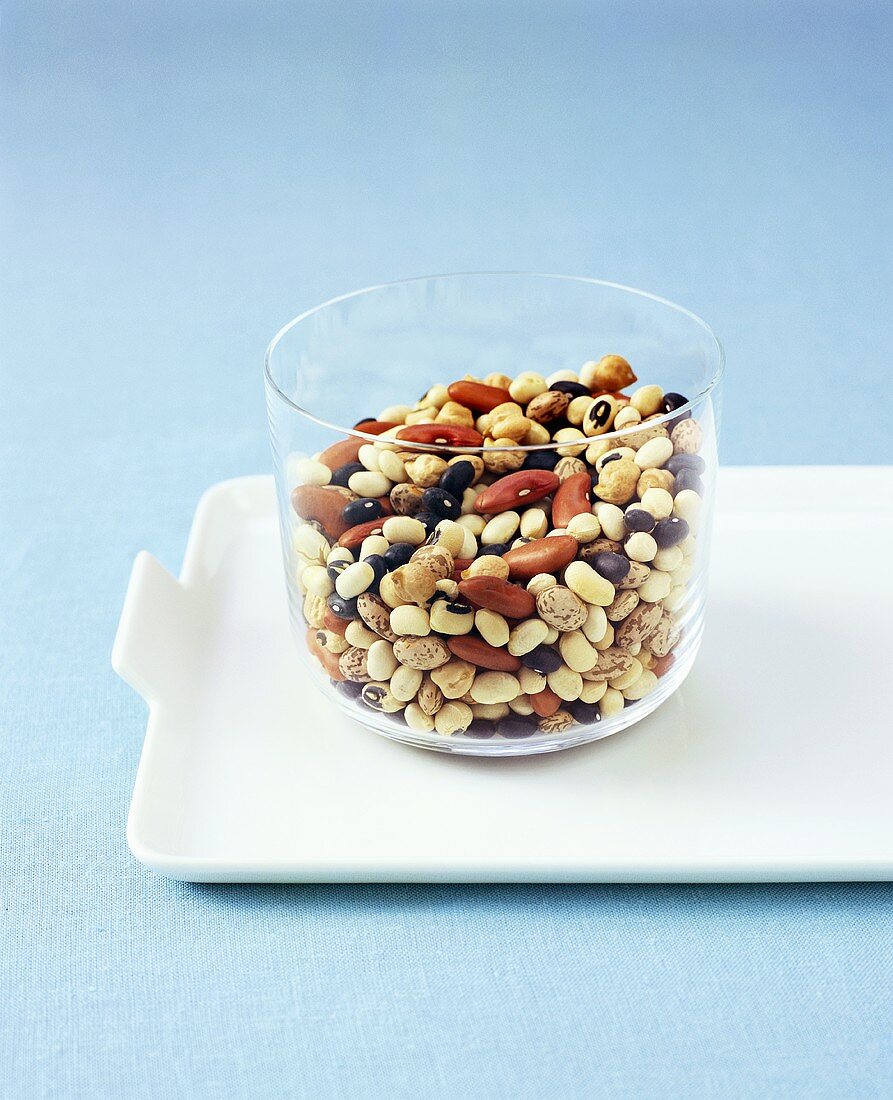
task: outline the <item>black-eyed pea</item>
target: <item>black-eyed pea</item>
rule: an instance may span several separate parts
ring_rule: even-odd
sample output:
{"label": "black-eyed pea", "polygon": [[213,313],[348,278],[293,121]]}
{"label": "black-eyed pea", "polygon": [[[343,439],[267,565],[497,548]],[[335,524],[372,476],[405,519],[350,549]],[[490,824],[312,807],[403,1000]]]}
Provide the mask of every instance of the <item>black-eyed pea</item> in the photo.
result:
{"label": "black-eyed pea", "polygon": [[654,690],[658,683],[657,677],[653,672],[648,669],[643,669],[641,676],[630,686],[622,690],[623,697],[629,701],[638,701]]}
{"label": "black-eyed pea", "polygon": [[636,453],[633,448],[614,445],[613,449],[608,450],[599,457],[594,464],[596,472],[600,474],[604,467],[612,462],[618,461],[623,458],[634,459]]}
{"label": "black-eyed pea", "polygon": [[585,454],[585,462],[593,467],[603,455],[614,449],[614,440],[608,440],[594,439],[587,447]]}
{"label": "black-eyed pea", "polygon": [[667,518],[672,514],[674,501],[672,495],[666,490],[658,487],[654,487],[646,490],[641,497],[640,505],[657,519]]}
{"label": "black-eyed pea", "polygon": [[369,535],[362,542],[358,555],[358,560],[364,560],[373,555],[380,555],[385,553],[389,548],[391,542],[382,535]]}
{"label": "black-eyed pea", "polygon": [[541,618],[531,618],[518,623],[510,632],[507,647],[510,655],[519,657],[531,652],[544,642],[548,633],[548,626]]}
{"label": "black-eyed pea", "polygon": [[509,565],[502,557],[487,554],[474,560],[462,573],[463,579],[479,576],[491,576],[506,580],[509,575]]}
{"label": "black-eyed pea", "polygon": [[318,645],[329,652],[334,653],[339,655],[350,648],[350,643],[346,638],[332,631],[322,628],[316,631],[315,637]]}
{"label": "black-eyed pea", "polygon": [[384,639],[378,639],[369,646],[367,651],[367,670],[374,681],[388,681],[400,665],[394,655],[392,643]]}
{"label": "black-eyed pea", "polygon": [[403,714],[403,718],[407,726],[411,729],[420,732],[430,732],[434,730],[435,726],[435,720],[433,716],[426,714],[419,704],[412,702],[405,707]]}
{"label": "black-eyed pea", "polygon": [[624,590],[618,592],[614,600],[606,610],[606,618],[612,622],[620,622],[634,611],[641,599],[637,590]]}
{"label": "black-eyed pea", "polygon": [[516,714],[526,716],[534,714],[534,707],[529,697],[525,692],[510,701],[508,705],[511,711]]}
{"label": "black-eyed pea", "polygon": [[544,509],[539,507],[528,508],[521,516],[520,525],[520,534],[524,537],[530,539],[537,539],[545,536],[548,530],[548,518]]}
{"label": "black-eyed pea", "polygon": [[382,527],[382,534],[389,544],[404,543],[414,546],[420,546],[426,541],[427,533],[424,524],[419,520],[411,516],[389,516],[384,521]]}
{"label": "black-eyed pea", "polygon": [[521,666],[523,667],[516,673],[523,692],[528,695],[534,695],[538,694],[546,688],[547,684],[546,675],[525,666]]}
{"label": "black-eyed pea", "polygon": [[546,427],[538,422],[529,420],[529,426],[526,434],[521,442],[526,446],[542,445],[550,442],[551,438],[550,433]]}
{"label": "black-eyed pea", "polygon": [[692,533],[697,534],[702,501],[700,496],[693,489],[685,489],[675,496],[673,513],[687,522]]}
{"label": "black-eyed pea", "polygon": [[654,554],[654,560],[652,563],[655,569],[659,569],[666,573],[670,573],[679,568],[685,559],[685,555],[679,547],[666,547],[666,550],[660,550]]}
{"label": "black-eyed pea", "polygon": [[663,600],[662,604],[665,609],[669,611],[674,611],[679,609],[685,601],[686,597],[686,587],[681,584],[674,584],[669,593]]}
{"label": "black-eyed pea", "polygon": [[605,394],[596,398],[588,410],[581,429],[587,437],[597,436],[608,432],[612,427],[614,419],[622,404],[609,394]]}
{"label": "black-eyed pea", "polygon": [[325,599],[308,592],[304,599],[303,606],[303,614],[309,626],[316,628],[320,628],[324,626],[324,619],[327,608],[327,604]]}
{"label": "black-eyed pea", "polygon": [[520,469],[524,462],[526,456],[524,451],[519,449],[516,441],[507,437],[498,437],[493,439],[485,438],[483,457],[486,468],[495,473],[508,473]]}
{"label": "black-eyed pea", "polygon": [[435,716],[435,727],[438,733],[445,736],[460,734],[466,731],[473,720],[474,716],[470,706],[460,701],[450,701],[444,703]]}
{"label": "black-eyed pea", "polygon": [[334,584],[327,570],[323,565],[307,565],[302,571],[301,578],[305,591],[313,595],[325,598],[334,590]]}
{"label": "black-eyed pea", "polygon": [[607,503],[598,503],[594,510],[604,534],[609,540],[622,541],[626,533],[623,510],[615,504]]}
{"label": "black-eyed pea", "polygon": [[[432,680],[430,674],[425,675],[418,673],[420,680],[417,690],[413,692],[412,696],[425,713],[432,716],[440,709],[444,701],[444,696],[440,688]],[[397,692],[394,682],[398,674],[391,679],[392,689]],[[405,670],[411,671],[415,674],[415,670]]]}
{"label": "black-eyed pea", "polygon": [[643,667],[636,657],[632,657],[629,668],[615,677],[609,678],[609,686],[614,689],[622,692],[633,685],[642,675],[644,671]]}
{"label": "black-eyed pea", "polygon": [[670,434],[670,438],[673,444],[675,454],[698,454],[703,441],[703,431],[699,423],[691,417],[681,421],[674,426]]}
{"label": "black-eyed pea", "polygon": [[566,533],[572,536],[582,545],[588,544],[600,536],[601,532],[600,522],[596,516],[587,512],[573,516],[567,524]]}
{"label": "black-eyed pea", "polygon": [[635,390],[630,399],[630,405],[640,413],[643,418],[656,414],[662,409],[664,393],[661,387],[656,385],[645,385]]}
{"label": "black-eyed pea", "polygon": [[658,569],[652,569],[649,579],[635,591],[642,601],[653,603],[663,600],[669,593],[673,586],[673,576],[668,572],[664,572]]}
{"label": "black-eyed pea", "polygon": [[581,631],[572,631],[562,635],[559,641],[559,650],[565,663],[571,670],[581,673],[590,669],[596,664],[598,653]]}
{"label": "black-eyed pea", "polygon": [[521,405],[525,405],[535,397],[547,391],[548,385],[544,377],[536,372],[525,371],[518,374],[514,380],[508,385],[508,390],[513,400]]}
{"label": "black-eyed pea", "polygon": [[594,570],[589,564],[581,560],[575,560],[568,565],[564,572],[564,581],[566,586],[586,604],[592,604],[603,607],[609,606],[615,598],[615,588],[613,584]]}
{"label": "black-eyed pea", "polygon": [[582,632],[594,647],[605,637],[608,626],[608,618],[604,608],[597,605],[587,605],[587,617],[581,628]]}
{"label": "black-eyed pea", "polygon": [[389,684],[382,682],[368,682],[363,688],[361,694],[362,701],[372,709],[385,713],[395,713],[404,709],[406,704],[394,696],[390,689]]}
{"label": "black-eyed pea", "polygon": [[574,427],[560,428],[552,437],[553,442],[562,445],[557,447],[558,453],[563,456],[576,457],[584,453],[588,444],[583,431]]}
{"label": "black-eyed pea", "polygon": [[671,494],[674,488],[675,477],[668,469],[644,469],[637,483],[637,494],[641,500],[648,490],[654,488],[659,488]]}
{"label": "black-eyed pea", "polygon": [[656,436],[640,446],[635,455],[635,463],[641,470],[650,469],[661,469],[673,453],[673,444],[668,438],[661,436]]}
{"label": "black-eyed pea", "polygon": [[513,538],[520,526],[521,518],[519,512],[509,510],[495,515],[487,523],[480,536],[480,542],[482,546],[493,545],[502,545],[509,542]]}
{"label": "black-eyed pea", "polygon": [[502,615],[488,609],[480,609],[474,613],[474,624],[479,633],[489,645],[499,648],[507,645],[510,637],[510,629],[507,621]]}
{"label": "black-eyed pea", "polygon": [[450,600],[454,600],[458,598],[459,592],[458,582],[450,578],[445,578],[437,581],[435,587],[437,592],[443,592]]}
{"label": "black-eyed pea", "polygon": [[396,452],[389,450],[382,450],[379,457],[379,463],[380,471],[392,482],[396,485],[407,482],[409,479],[405,466],[402,460]]}
{"label": "black-eyed pea", "polygon": [[643,563],[652,562],[657,550],[657,544],[651,534],[639,531],[630,535],[624,542],[624,550],[629,560]]}
{"label": "black-eyed pea", "polygon": [[594,647],[601,652],[607,650],[613,646],[615,641],[615,630],[613,624],[606,621],[606,626],[604,636],[598,641],[593,641]]}
{"label": "black-eyed pea", "polygon": [[599,702],[599,708],[602,719],[613,717],[621,713],[624,708],[624,698],[621,692],[609,687],[604,694]]}
{"label": "black-eyed pea", "polygon": [[516,676],[506,672],[488,671],[477,674],[470,689],[470,693],[475,702],[488,704],[497,703],[508,703],[522,693],[520,684]]}
{"label": "black-eyed pea", "polygon": [[571,426],[581,427],[586,414],[595,400],[590,396],[580,396],[571,400],[566,411],[565,416]]}
{"label": "black-eyed pea", "polygon": [[600,701],[608,689],[608,685],[607,681],[585,681],[579,697],[581,701],[590,704],[596,703]]}
{"label": "black-eyed pea", "polygon": [[446,599],[435,600],[430,609],[430,628],[438,633],[449,636],[460,636],[470,633],[474,626],[474,610],[467,604]]}
{"label": "black-eyed pea", "polygon": [[431,631],[429,612],[415,604],[405,604],[393,609],[390,615],[390,628],[399,638],[412,637],[427,637]]}
{"label": "black-eyed pea", "polygon": [[560,699],[570,702],[579,698],[583,687],[583,679],[581,674],[566,665],[562,665],[556,670],[547,674],[547,685]]}
{"label": "black-eyed pea", "polygon": [[636,409],[630,405],[623,405],[615,416],[613,427],[614,431],[618,431],[640,424],[642,419],[641,413]]}
{"label": "black-eyed pea", "polygon": [[362,471],[353,474],[348,480],[348,486],[352,492],[356,493],[361,497],[377,497],[389,494],[393,486],[388,478],[379,471]]}
{"label": "black-eyed pea", "polygon": [[454,558],[462,556],[460,552],[465,541],[466,531],[458,522],[444,518],[435,526],[433,545],[443,546]]}
{"label": "black-eyed pea", "polygon": [[448,400],[438,411],[435,422],[439,424],[450,424],[459,426],[474,427],[474,417],[471,410],[453,401]]}
{"label": "black-eyed pea", "polygon": [[365,623],[359,620],[351,620],[347,625],[344,636],[350,645],[358,648],[369,649],[377,641],[382,640],[379,634],[370,629]]}
{"label": "black-eyed pea", "polygon": [[559,459],[553,471],[561,483],[565,481],[573,475],[586,472],[586,465],[580,458],[571,456],[566,456]]}

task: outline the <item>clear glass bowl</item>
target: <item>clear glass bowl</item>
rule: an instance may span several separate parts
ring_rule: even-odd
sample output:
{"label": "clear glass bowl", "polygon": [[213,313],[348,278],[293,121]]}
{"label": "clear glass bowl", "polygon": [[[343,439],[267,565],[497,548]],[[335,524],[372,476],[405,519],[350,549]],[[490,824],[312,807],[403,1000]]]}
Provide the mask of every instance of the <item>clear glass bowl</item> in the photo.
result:
{"label": "clear glass bowl", "polygon": [[[505,757],[551,751],[606,737],[642,719],[678,688],[692,666],[702,637],[715,475],[722,349],[708,326],[689,311],[647,293],[598,280],[537,274],[474,273],[427,277],[373,287],[332,300],[298,316],[275,336],[266,354],[265,379],[290,616],[298,652],[324,695],[363,725],[394,740],[446,752]],[[470,377],[499,386],[525,372],[572,382],[585,365],[590,394],[541,427],[499,436],[497,448],[482,446],[461,410],[444,409],[445,386]],[[485,473],[471,488],[451,494],[462,510],[458,531],[422,505],[425,541],[442,547],[419,551],[419,524],[388,524],[402,548],[383,558],[385,512],[412,513],[425,486],[437,488],[446,466],[464,460]],[[592,365],[606,356],[623,356],[638,378],[604,409]],[[494,513],[474,506],[476,494],[509,474],[537,467],[533,477],[514,481],[519,530],[490,492]],[[549,568],[548,576],[529,581],[530,561],[514,561],[508,581],[501,579],[513,548],[533,537],[538,545],[520,555]],[[579,504],[583,476],[552,517],[556,483],[586,472],[592,500]],[[506,559],[480,562],[480,550],[505,536]],[[549,533],[559,521],[571,524],[559,543],[540,542],[544,512]],[[408,554],[427,560],[434,582],[413,565],[394,573]],[[586,591],[597,552],[621,558],[600,558],[596,593]],[[642,386],[659,386],[664,397],[655,411],[655,390],[627,403]],[[605,592],[604,571],[630,570]],[[525,418],[536,380],[516,400]],[[473,411],[475,426],[489,430],[488,415],[480,406]],[[602,432],[600,420],[626,407],[618,430],[610,419]],[[567,550],[591,568],[564,567]],[[554,390],[536,415],[554,414]],[[548,496],[525,503],[529,483]],[[369,562],[340,579],[348,565],[374,554]],[[497,580],[467,584],[469,570]],[[548,631],[533,656],[523,648]],[[637,509],[645,489],[661,489]],[[358,532],[351,526],[369,515],[369,526]],[[662,544],[654,556],[652,521]],[[381,434],[382,411],[394,426]],[[641,475],[630,492],[637,455]],[[372,588],[356,595],[373,572]]]}

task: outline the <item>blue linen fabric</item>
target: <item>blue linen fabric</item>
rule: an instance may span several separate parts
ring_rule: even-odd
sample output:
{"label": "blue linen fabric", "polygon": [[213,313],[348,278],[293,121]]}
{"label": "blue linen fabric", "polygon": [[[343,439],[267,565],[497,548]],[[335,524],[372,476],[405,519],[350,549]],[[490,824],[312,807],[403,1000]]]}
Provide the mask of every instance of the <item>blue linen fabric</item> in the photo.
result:
{"label": "blue linen fabric", "polygon": [[196,499],[210,482],[269,468],[259,362],[271,333],[301,309],[336,293],[389,278],[453,269],[538,269],[606,277],[680,300],[712,322],[728,349],[723,458],[732,463],[887,463],[889,455],[890,347],[889,8],[879,3],[365,3],[67,4],[8,0],[2,16],[2,408],[0,497],[0,844],[0,1095],[11,1097],[645,1097],[879,1097],[893,1094],[891,888],[885,884],[705,887],[195,887],[161,879],[130,858],[122,832],[146,718],[143,705],[109,670],[109,651],[132,558],[144,546],[176,571]]}

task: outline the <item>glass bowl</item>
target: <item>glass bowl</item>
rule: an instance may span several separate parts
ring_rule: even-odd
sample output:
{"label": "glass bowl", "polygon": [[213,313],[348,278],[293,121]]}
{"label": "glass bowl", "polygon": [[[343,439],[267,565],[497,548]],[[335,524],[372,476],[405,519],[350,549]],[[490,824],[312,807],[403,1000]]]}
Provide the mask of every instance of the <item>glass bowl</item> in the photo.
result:
{"label": "glass bowl", "polygon": [[334,299],[298,316],[277,334],[266,353],[265,379],[290,619],[298,652],[322,693],[359,723],[387,737],[423,748],[470,755],[511,756],[559,750],[614,734],[648,715],[680,685],[695,661],[703,630],[723,353],[709,326],[684,308],[641,291],[598,280],[539,274],[472,273],[426,277],[377,286]]}

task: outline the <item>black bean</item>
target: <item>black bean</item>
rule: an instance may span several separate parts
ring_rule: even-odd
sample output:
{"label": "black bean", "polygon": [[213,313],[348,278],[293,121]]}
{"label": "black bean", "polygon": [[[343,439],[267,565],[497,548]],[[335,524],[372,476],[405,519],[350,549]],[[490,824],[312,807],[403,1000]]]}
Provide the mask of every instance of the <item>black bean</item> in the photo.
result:
{"label": "black bean", "polygon": [[371,497],[364,497],[347,503],[342,511],[342,518],[350,527],[372,520],[380,518],[383,513],[383,507],[380,501]]}
{"label": "black bean", "polygon": [[586,703],[581,700],[575,700],[565,705],[572,715],[579,723],[590,724],[599,722],[601,717],[600,713],[600,709],[597,703]]}
{"label": "black bean", "polygon": [[500,557],[506,553],[509,547],[504,544],[492,544],[480,546],[476,557],[493,556]]}
{"label": "black bean", "polygon": [[528,653],[521,655],[521,661],[524,666],[542,674],[548,674],[560,668],[563,662],[561,655],[557,650],[545,644],[541,644]]}
{"label": "black bean", "polygon": [[701,475],[706,469],[706,462],[701,456],[693,454],[677,454],[670,457],[665,464],[665,468],[671,473],[675,475],[685,469],[690,469]]}
{"label": "black bean", "polygon": [[[672,391],[664,394],[662,409],[663,413],[671,413],[688,403],[688,399],[683,395]],[[690,416],[690,411],[677,419],[683,419]]]}
{"label": "black bean", "polygon": [[644,508],[629,508],[624,514],[624,523],[628,532],[644,532],[649,533],[653,531],[656,521],[654,516]]}
{"label": "black bean", "polygon": [[345,464],[334,471],[331,480],[331,484],[344,487],[347,487],[349,478],[355,473],[361,472],[365,472],[366,468],[360,462],[354,462]]}
{"label": "black bean", "polygon": [[505,738],[518,739],[529,737],[537,732],[537,722],[532,716],[528,716],[512,714],[501,719],[497,723],[497,733]]}
{"label": "black bean", "polygon": [[329,577],[334,584],[340,575],[352,562],[351,560],[336,560],[326,566],[326,570]]}
{"label": "black bean", "polygon": [[568,380],[566,381],[557,381],[550,386],[550,390],[562,392],[568,394],[572,400],[577,397],[584,396],[588,397],[592,395],[588,387],[581,383]]}
{"label": "black bean", "polygon": [[389,570],[398,568],[398,567],[407,563],[415,551],[416,547],[411,544],[405,543],[394,543],[386,550],[382,556],[387,564]]}
{"label": "black bean", "polygon": [[475,719],[465,732],[465,736],[477,739],[488,739],[493,737],[497,731],[497,727],[494,721],[482,719]]}
{"label": "black bean", "polygon": [[333,592],[327,597],[326,602],[329,608],[340,618],[348,620],[353,619],[357,617],[357,598],[346,599],[342,597],[336,592]]}
{"label": "black bean", "polygon": [[425,527],[427,534],[432,533],[437,525],[440,521],[441,517],[434,515],[426,509],[422,509],[414,514],[413,518],[419,520]]}
{"label": "black bean", "polygon": [[466,460],[461,460],[450,465],[440,478],[439,483],[440,488],[461,502],[464,491],[471,486],[475,476],[475,468],[472,463]]}
{"label": "black bean", "polygon": [[374,578],[366,591],[377,592],[381,581],[384,576],[391,568],[384,555],[372,554],[362,559],[374,570]]}
{"label": "black bean", "polygon": [[658,521],[652,533],[653,538],[660,549],[664,549],[674,546],[686,538],[689,532],[689,525],[685,520],[679,517],[668,517]]}
{"label": "black bean", "polygon": [[618,584],[628,575],[630,568],[629,559],[624,555],[608,551],[597,553],[590,564],[600,575],[613,584]]}
{"label": "black bean", "polygon": [[553,470],[557,464],[561,457],[556,450],[543,450],[530,452],[525,459],[523,469],[549,470]]}
{"label": "black bean", "polygon": [[674,495],[686,489],[690,489],[696,492],[699,496],[703,496],[704,490],[703,482],[695,470],[689,468],[681,470],[675,477],[674,486]]}
{"label": "black bean", "polygon": [[433,514],[441,518],[456,520],[461,514],[460,502],[450,493],[439,487],[431,487],[426,489],[423,495],[423,507]]}

